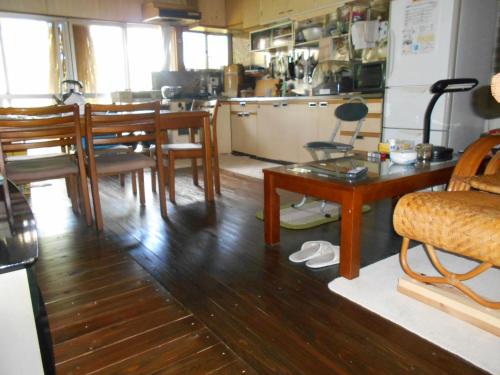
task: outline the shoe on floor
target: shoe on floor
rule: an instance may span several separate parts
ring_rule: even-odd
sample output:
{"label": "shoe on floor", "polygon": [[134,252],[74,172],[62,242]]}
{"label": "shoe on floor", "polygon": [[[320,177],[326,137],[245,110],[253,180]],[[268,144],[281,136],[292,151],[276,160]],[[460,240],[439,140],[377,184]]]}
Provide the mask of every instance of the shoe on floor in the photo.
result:
{"label": "shoe on floor", "polygon": [[302,246],[300,250],[294,253],[289,256],[289,260],[296,263],[307,261],[320,256],[331,254],[333,250],[334,245],[327,241],[306,241]]}
{"label": "shoe on floor", "polygon": [[332,246],[322,255],[312,258],[306,262],[306,266],[312,268],[319,268],[334,265],[339,263],[339,246],[329,244]]}

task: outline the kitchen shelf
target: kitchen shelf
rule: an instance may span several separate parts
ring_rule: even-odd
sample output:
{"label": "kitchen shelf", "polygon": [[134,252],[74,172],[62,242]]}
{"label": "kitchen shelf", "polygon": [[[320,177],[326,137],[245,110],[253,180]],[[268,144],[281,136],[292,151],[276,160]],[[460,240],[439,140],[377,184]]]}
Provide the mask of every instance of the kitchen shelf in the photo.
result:
{"label": "kitchen shelf", "polygon": [[257,52],[270,51],[278,49],[288,48],[293,46],[294,31],[293,31],[293,22],[289,22],[264,29],[255,31],[250,33],[251,52]]}

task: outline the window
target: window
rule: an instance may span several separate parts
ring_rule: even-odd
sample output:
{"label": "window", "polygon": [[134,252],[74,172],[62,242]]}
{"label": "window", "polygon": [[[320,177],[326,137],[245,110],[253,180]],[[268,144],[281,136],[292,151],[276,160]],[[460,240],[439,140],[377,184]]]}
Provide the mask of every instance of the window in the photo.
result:
{"label": "window", "polygon": [[60,52],[60,23],[45,20],[8,17],[1,17],[0,23],[0,94],[3,98],[1,105],[21,106],[54,104],[52,96],[59,91],[59,85],[63,63]]}
{"label": "window", "polygon": [[98,93],[107,93],[119,90],[123,90],[127,87],[126,82],[126,76],[125,57],[123,39],[123,32],[121,26],[116,26],[90,25],[90,34],[94,55],[94,62],[88,61],[86,63],[95,65],[95,91]]}
{"label": "window", "polygon": [[130,81],[130,89],[135,90],[150,90],[152,85],[151,73],[163,69],[165,62],[165,51],[162,32],[159,26],[146,27],[136,26],[127,26],[127,45]]}
{"label": "window", "polygon": [[208,34],[197,32],[183,32],[183,55],[184,65],[187,70],[212,69],[221,69],[223,66],[228,65],[229,60],[228,47],[229,49],[228,39],[228,35]]}
{"label": "window", "polygon": [[102,94],[128,89],[135,90],[151,90],[152,86],[151,72],[162,70],[165,60],[164,44],[161,27],[150,25],[145,26],[133,25],[73,24],[73,31],[78,78],[83,81],[87,92]]}

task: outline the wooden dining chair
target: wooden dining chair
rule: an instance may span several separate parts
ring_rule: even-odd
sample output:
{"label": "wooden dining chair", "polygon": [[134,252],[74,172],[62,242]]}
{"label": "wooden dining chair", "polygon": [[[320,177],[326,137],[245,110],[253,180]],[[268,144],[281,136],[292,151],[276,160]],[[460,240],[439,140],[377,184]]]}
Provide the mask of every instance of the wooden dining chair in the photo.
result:
{"label": "wooden dining chair", "polygon": [[[197,160],[200,159],[205,163],[203,150],[201,141],[196,139],[196,134],[194,129],[189,129],[189,143],[169,143],[168,137],[162,147],[162,154],[168,179],[169,193],[169,198],[171,202],[175,202],[175,164],[177,159],[191,159],[192,177],[194,185],[198,185],[198,167]],[[212,154],[213,175],[216,194],[221,194],[220,185],[220,177],[217,138],[217,116],[219,105],[217,100],[206,101],[200,100],[193,100],[191,111],[206,111],[210,113],[212,118],[211,124]],[[154,182],[156,179],[154,170],[151,170],[153,192],[155,189]],[[151,147],[152,153],[156,150]]]}
{"label": "wooden dining chair", "polygon": [[[78,104],[71,105],[25,108],[0,108],[0,172],[16,184],[21,184],[52,179],[66,178],[69,194],[74,212],[79,213],[79,207],[83,206],[87,224],[91,226],[92,220],[81,135],[81,126]],[[46,155],[9,157],[8,153],[44,148],[59,147],[69,152]]]}
{"label": "wooden dining chair", "polygon": [[[96,226],[99,231],[103,229],[102,211],[99,192],[98,176],[124,174],[133,172],[138,176],[140,201],[141,205],[145,205],[144,180],[144,169],[154,167],[156,163],[154,159],[141,153],[102,153],[96,156],[96,147],[104,145],[112,145],[144,141],[152,141],[160,144],[159,113],[159,101],[139,104],[108,105],[86,104],[85,110],[86,137],[88,142],[87,153],[88,175],[90,176]],[[166,217],[165,189],[159,191],[162,216]],[[159,180],[164,183],[163,171],[159,172]]]}

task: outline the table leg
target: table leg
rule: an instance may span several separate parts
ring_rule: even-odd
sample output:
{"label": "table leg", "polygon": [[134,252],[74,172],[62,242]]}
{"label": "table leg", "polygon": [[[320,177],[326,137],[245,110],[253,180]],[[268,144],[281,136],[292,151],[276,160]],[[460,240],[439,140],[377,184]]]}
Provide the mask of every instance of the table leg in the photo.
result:
{"label": "table leg", "polygon": [[359,196],[353,194],[349,199],[345,199],[342,204],[340,250],[340,275],[348,279],[352,279],[359,276],[360,262],[360,243],[361,233],[362,211],[362,202]]}
{"label": "table leg", "polygon": [[211,139],[210,120],[208,116],[203,119],[204,124],[203,127],[203,150],[205,158],[205,170],[204,177],[205,197],[207,201],[214,201],[213,171],[212,168],[212,152]]}
{"label": "table leg", "polygon": [[264,173],[264,211],[265,233],[265,243],[270,245],[280,243],[280,197],[276,190],[274,182],[274,176]]}

